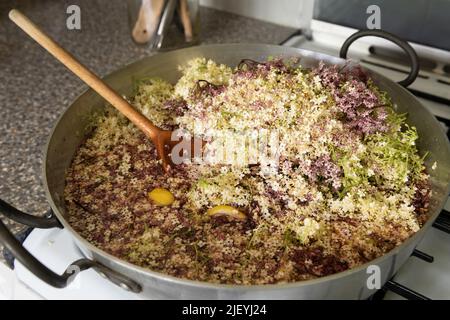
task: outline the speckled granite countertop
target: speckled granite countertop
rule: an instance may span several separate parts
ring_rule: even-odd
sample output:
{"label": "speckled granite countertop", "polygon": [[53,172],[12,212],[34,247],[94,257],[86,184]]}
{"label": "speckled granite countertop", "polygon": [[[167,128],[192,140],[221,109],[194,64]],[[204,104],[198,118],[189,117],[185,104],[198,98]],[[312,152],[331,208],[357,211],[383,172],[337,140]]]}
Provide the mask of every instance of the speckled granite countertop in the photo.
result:
{"label": "speckled granite countertop", "polygon": [[[120,0],[63,0],[59,1],[45,0],[0,1],[0,198],[27,212],[38,214],[44,213],[48,208],[41,180],[42,151],[52,127],[56,120],[78,94],[87,88],[74,76],[9,21],[6,14],[12,6],[20,9],[90,68],[99,74],[104,75],[130,62],[152,54],[147,48],[137,46],[132,42],[129,32],[126,1]],[[204,44],[211,43],[252,42],[276,44],[286,38],[294,30],[256,20],[201,7],[200,12],[202,34],[200,42]],[[78,4],[81,9],[81,30],[68,31],[66,27],[66,7],[71,4]],[[6,220],[8,227],[15,232],[19,232],[22,226]],[[4,258],[0,255],[0,262]]]}

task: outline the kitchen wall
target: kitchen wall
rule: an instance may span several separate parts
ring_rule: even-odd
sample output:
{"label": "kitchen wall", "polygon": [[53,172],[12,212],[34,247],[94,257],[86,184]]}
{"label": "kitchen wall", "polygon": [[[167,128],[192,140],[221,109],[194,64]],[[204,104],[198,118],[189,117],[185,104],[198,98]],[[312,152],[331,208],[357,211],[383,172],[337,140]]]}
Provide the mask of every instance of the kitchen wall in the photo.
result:
{"label": "kitchen wall", "polygon": [[200,0],[200,3],[205,6],[214,8],[258,19],[267,21],[281,25],[298,28],[303,28],[308,26],[312,16],[314,0]]}

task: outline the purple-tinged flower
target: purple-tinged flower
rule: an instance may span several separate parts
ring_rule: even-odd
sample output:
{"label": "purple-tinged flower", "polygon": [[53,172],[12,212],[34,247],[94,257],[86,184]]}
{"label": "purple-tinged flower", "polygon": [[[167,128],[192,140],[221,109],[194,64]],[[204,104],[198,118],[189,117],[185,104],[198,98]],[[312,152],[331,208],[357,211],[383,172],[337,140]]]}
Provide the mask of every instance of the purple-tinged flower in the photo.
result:
{"label": "purple-tinged flower", "polygon": [[340,167],[334,163],[329,155],[324,155],[319,157],[308,166],[301,168],[311,182],[318,182],[321,177],[326,184],[331,184],[334,189],[337,190],[341,187],[342,183],[341,180],[342,176],[342,172]]}
{"label": "purple-tinged flower", "polygon": [[185,100],[181,98],[177,98],[179,99],[170,99],[165,102],[163,106],[166,109],[172,112],[177,116],[182,116],[188,110],[188,106]]}
{"label": "purple-tinged flower", "polygon": [[318,67],[313,72],[320,77],[322,84],[330,89],[339,111],[342,112],[344,122],[348,128],[362,134],[369,134],[377,132],[383,132],[387,130],[387,126],[386,122],[387,114],[382,105],[379,97],[368,87],[368,75],[359,67],[339,71],[338,66],[327,66],[321,62]]}
{"label": "purple-tinged flower", "polygon": [[205,80],[198,80],[195,88],[193,91],[192,96],[195,98],[199,98],[205,95],[210,97],[214,97],[224,92],[226,88],[224,85],[216,85]]}

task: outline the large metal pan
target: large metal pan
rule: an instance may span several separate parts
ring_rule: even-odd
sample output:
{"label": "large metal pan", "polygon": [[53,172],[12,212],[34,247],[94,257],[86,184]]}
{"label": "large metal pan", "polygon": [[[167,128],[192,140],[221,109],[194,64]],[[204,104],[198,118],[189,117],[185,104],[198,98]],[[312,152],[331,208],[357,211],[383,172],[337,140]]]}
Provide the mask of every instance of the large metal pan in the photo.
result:
{"label": "large metal pan", "polygon": [[[67,229],[86,258],[75,262],[68,270],[82,270],[92,267],[123,288],[139,293],[145,297],[157,295],[162,298],[219,299],[223,298],[242,299],[266,298],[271,299],[364,299],[376,292],[366,284],[374,269],[367,267],[374,265],[379,267],[382,284],[391,278],[409,257],[440,212],[449,193],[450,161],[450,149],[448,141],[439,123],[416,98],[400,85],[379,74],[369,71],[376,84],[389,94],[398,107],[398,112],[405,112],[409,114],[408,122],[417,127],[420,138],[418,145],[421,152],[430,151],[425,163],[429,169],[435,161],[439,164],[436,170],[428,170],[431,176],[432,194],[429,213],[430,218],[421,230],[402,244],[383,256],[362,266],[343,272],[318,279],[286,284],[246,286],[213,284],[204,282],[184,280],[136,266],[112,256],[89,243],[73,230],[67,221],[67,213],[63,196],[65,173],[77,149],[86,133],[88,115],[103,108],[105,104],[104,100],[91,90],[85,92],[74,101],[56,123],[45,150],[43,178],[48,200],[51,210],[48,217],[36,218],[21,212],[4,202],[0,202],[0,211],[14,220],[36,227],[46,228],[57,227]],[[346,61],[336,57],[298,49],[278,46],[254,44],[231,44],[195,47],[164,53],[149,57],[125,67],[105,77],[105,81],[122,94],[127,95],[131,94],[133,79],[148,76],[158,76],[174,84],[180,76],[177,66],[192,58],[203,56],[234,67],[243,58],[263,60],[270,56],[301,57],[301,64],[307,67],[312,67],[323,61],[329,64],[343,65]],[[62,275],[55,274],[45,267],[25,250],[0,222],[0,239],[19,261],[41,279],[56,287],[65,287],[72,274],[68,271]],[[413,65],[411,73],[401,84],[407,85],[413,81],[418,71],[417,57],[409,45],[388,34],[378,31],[358,32],[346,42],[340,56],[345,57],[350,43],[359,37],[367,35],[383,36],[397,43],[407,52]]]}

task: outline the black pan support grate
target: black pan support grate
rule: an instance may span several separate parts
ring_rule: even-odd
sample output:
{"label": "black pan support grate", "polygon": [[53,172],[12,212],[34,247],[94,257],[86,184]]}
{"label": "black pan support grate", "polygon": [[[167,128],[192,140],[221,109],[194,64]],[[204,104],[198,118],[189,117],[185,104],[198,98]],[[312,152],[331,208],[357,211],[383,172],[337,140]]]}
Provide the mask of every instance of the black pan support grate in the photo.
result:
{"label": "black pan support grate", "polygon": [[440,230],[450,234],[450,212],[446,210],[443,210],[434,223],[433,226],[434,227]]}

